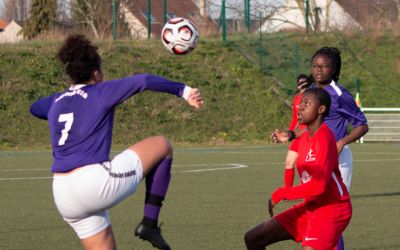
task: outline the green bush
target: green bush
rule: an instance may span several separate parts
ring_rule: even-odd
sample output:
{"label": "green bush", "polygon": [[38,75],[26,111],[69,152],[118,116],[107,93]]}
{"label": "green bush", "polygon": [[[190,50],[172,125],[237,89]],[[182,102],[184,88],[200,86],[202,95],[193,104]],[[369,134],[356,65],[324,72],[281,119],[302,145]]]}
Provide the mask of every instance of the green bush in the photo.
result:
{"label": "green bush", "polygon": [[[200,88],[205,101],[203,109],[195,110],[188,106],[183,100],[170,95],[146,92],[135,96],[118,107],[116,113],[113,140],[115,144],[131,144],[145,137],[162,133],[177,143],[251,143],[263,141],[269,141],[268,137],[273,129],[286,127],[290,118],[290,107],[286,104],[291,102],[294,85],[295,77],[294,58],[292,47],[298,45],[302,52],[302,72],[307,71],[309,59],[313,52],[321,46],[336,46],[342,50],[342,66],[341,83],[355,94],[354,78],[361,79],[361,99],[364,106],[388,107],[397,105],[400,95],[398,88],[400,65],[399,44],[394,36],[385,36],[372,42],[369,38],[356,34],[350,37],[335,34],[313,35],[288,35],[270,35],[265,39],[264,50],[266,58],[263,71],[257,63],[257,55],[250,50],[246,51],[246,46],[257,46],[257,37],[248,36],[245,41],[237,40],[224,44],[218,40],[202,40],[194,52],[185,56],[175,56],[164,50],[159,40],[151,40],[145,43],[138,41],[97,41],[102,56],[105,75],[107,79],[118,78],[137,73],[149,73],[156,74]],[[65,89],[68,85],[68,79],[63,73],[63,68],[57,61],[55,55],[60,42],[32,41],[13,45],[0,44],[0,147],[27,147],[49,145],[49,136],[46,122],[33,118],[29,113],[30,104],[40,97]],[[276,81],[282,82],[283,86],[279,85]]]}

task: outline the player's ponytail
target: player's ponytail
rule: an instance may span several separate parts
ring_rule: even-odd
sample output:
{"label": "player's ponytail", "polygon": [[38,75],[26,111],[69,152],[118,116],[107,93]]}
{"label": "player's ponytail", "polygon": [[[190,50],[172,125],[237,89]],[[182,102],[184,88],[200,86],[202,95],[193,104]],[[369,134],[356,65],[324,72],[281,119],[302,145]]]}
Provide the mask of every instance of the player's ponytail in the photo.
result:
{"label": "player's ponytail", "polygon": [[83,35],[79,34],[75,34],[69,36],[58,51],[57,55],[59,59],[64,66],[67,74],[72,80],[74,84],[84,83],[91,80],[93,70],[101,70],[101,59],[97,51],[98,47],[92,45],[90,41]]}

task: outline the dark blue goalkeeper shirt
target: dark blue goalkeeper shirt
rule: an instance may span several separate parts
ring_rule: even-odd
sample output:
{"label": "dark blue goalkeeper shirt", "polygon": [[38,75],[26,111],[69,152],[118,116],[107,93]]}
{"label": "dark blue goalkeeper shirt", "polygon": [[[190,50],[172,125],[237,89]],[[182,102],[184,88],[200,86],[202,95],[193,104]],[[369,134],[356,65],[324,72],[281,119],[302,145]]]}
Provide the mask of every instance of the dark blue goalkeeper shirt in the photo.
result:
{"label": "dark blue goalkeeper shirt", "polygon": [[39,118],[48,120],[51,138],[53,153],[53,163],[51,171],[59,173],[68,172],[79,167],[100,162],[109,161],[110,150],[112,141],[113,119],[116,106],[133,95],[146,90],[169,93],[181,97],[185,88],[184,84],[170,81],[164,78],[158,76],[147,74],[139,74],[133,76],[120,79],[112,80],[92,85],[74,85],[64,92],[56,93],[50,96],[41,98],[31,105],[30,112],[35,116]]}

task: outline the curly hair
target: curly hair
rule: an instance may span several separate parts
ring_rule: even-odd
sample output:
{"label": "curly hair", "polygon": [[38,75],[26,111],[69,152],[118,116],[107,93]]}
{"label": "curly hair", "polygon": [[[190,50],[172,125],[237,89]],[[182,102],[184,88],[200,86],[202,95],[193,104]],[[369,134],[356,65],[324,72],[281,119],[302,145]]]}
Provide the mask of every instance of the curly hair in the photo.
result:
{"label": "curly hair", "polygon": [[334,70],[333,74],[332,75],[332,79],[336,82],[339,80],[341,67],[341,58],[340,54],[341,54],[340,50],[334,47],[322,47],[322,48],[315,52],[311,59],[311,64],[315,57],[320,56],[325,56],[330,59],[332,64],[333,64]]}
{"label": "curly hair", "polygon": [[100,56],[97,51],[98,47],[94,46],[84,35],[80,34],[75,34],[69,36],[65,41],[58,51],[57,56],[58,58],[64,66],[67,74],[72,80],[74,84],[84,83],[90,80],[92,76],[92,71],[101,69],[101,60]]}
{"label": "curly hair", "polygon": [[306,79],[308,82],[308,76],[304,74],[299,74],[297,77],[297,83],[299,83],[300,79]]}

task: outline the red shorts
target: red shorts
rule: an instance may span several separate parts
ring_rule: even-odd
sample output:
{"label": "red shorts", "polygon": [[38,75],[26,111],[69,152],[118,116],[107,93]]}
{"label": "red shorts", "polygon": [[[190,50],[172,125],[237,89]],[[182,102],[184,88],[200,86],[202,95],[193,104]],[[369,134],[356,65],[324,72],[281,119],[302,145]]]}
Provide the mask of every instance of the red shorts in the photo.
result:
{"label": "red shorts", "polygon": [[346,201],[341,203],[319,206],[321,207],[311,208],[303,203],[297,204],[290,208],[275,216],[274,219],[289,232],[296,242],[302,242],[302,246],[309,246],[319,250],[323,250],[334,249],[338,242],[339,238],[349,223],[352,215],[352,206],[350,201]]}

